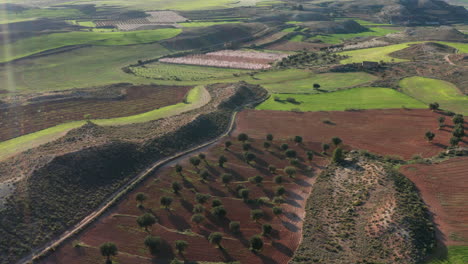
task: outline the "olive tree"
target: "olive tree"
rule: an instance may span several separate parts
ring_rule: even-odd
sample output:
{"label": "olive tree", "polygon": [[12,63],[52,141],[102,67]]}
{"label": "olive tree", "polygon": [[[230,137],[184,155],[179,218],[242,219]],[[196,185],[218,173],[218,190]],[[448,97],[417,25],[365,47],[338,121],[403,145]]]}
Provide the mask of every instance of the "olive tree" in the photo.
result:
{"label": "olive tree", "polygon": [[116,245],[114,243],[110,242],[106,242],[100,245],[100,249],[101,255],[107,258],[106,261],[106,263],[112,263],[110,257],[113,256],[117,255],[118,251],[118,249]]}

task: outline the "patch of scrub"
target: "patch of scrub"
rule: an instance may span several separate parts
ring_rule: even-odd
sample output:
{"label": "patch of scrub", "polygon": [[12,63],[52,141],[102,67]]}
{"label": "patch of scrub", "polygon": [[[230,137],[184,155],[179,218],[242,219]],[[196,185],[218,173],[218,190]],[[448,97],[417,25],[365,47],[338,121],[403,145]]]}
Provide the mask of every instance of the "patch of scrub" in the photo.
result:
{"label": "patch of scrub", "polygon": [[404,93],[427,104],[435,102],[439,103],[441,108],[450,110],[454,112],[464,114],[464,115],[468,114],[468,96],[462,94],[454,84],[441,80],[416,76],[406,78],[400,81],[399,85],[400,85]]}
{"label": "patch of scrub", "polygon": [[364,87],[360,88],[354,88],[335,92],[311,95],[283,94],[273,95],[266,101],[256,108],[262,110],[300,111],[341,111],[355,109],[378,109],[405,108],[426,108],[425,104],[404,94],[390,88],[370,87]]}

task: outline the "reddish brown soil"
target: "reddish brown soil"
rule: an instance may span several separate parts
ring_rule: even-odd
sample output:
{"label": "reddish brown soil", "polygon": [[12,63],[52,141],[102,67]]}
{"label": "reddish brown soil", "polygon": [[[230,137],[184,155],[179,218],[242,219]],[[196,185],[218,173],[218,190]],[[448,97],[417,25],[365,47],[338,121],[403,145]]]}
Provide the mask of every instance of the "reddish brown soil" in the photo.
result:
{"label": "reddish brown soil", "polygon": [[34,103],[0,110],[0,141],[7,140],[19,136],[54,126],[69,121],[83,120],[86,114],[90,114],[92,119],[110,118],[126,116],[142,113],[165,106],[175,104],[181,102],[188,91],[192,87],[186,86],[131,86],[133,87],[123,88],[125,96],[119,99],[79,99],[81,98]]}
{"label": "reddish brown soil", "polygon": [[[265,134],[272,133],[279,138],[289,137],[293,135],[302,135],[306,141],[318,143],[328,143],[332,137],[338,136],[348,145],[356,149],[364,149],[382,155],[398,155],[404,158],[408,159],[417,154],[426,157],[434,156],[446,148],[451,137],[452,123],[448,117],[445,128],[438,130],[438,118],[440,114],[423,109],[419,110],[391,109],[387,110],[347,111],[343,112],[311,112],[299,113],[280,111],[261,111],[249,110],[239,113],[237,121],[237,132],[242,131],[256,138],[264,138]],[[425,131],[432,130],[437,135],[432,143],[428,143],[424,137]],[[331,125],[323,122],[327,120],[332,121]],[[460,144],[466,146],[468,142],[466,140]]]}
{"label": "reddish brown soil", "polygon": [[437,232],[439,240],[446,245],[468,245],[468,212],[467,208],[468,194],[468,157],[459,157],[437,164],[428,165],[424,164],[418,164],[403,166],[400,171],[415,183],[421,193],[423,199],[428,206],[433,215],[435,223],[440,232]]}
{"label": "reddish brown soil", "polygon": [[330,46],[329,45],[321,43],[296,42],[286,40],[280,42],[269,45],[264,48],[272,50],[289,51],[295,51],[302,50],[315,51],[325,47]]}
{"label": "reddish brown soil", "polygon": [[[223,142],[207,150],[207,163],[202,162],[201,167],[205,167],[212,175],[206,182],[202,182],[192,166],[185,160],[180,162],[184,168],[185,180],[175,172],[173,167],[167,167],[156,172],[98,221],[75,238],[86,245],[82,247],[73,247],[73,243],[69,242],[47,258],[41,263],[102,263],[103,259],[98,248],[103,242],[111,241],[117,244],[120,253],[115,259],[120,263],[166,263],[175,257],[192,261],[239,261],[243,263],[288,263],[301,240],[302,220],[305,216],[305,205],[315,178],[327,160],[318,156],[309,164],[302,163],[295,179],[283,177],[285,181],[282,185],[287,189],[286,203],[281,205],[284,214],[279,217],[274,217],[271,211],[272,205],[263,205],[247,204],[236,196],[235,187],[240,184],[250,189],[250,198],[268,197],[273,198],[273,191],[278,185],[272,181],[274,176],[267,171],[268,164],[274,164],[279,170],[289,164],[279,149],[279,145],[287,141],[275,141],[270,153],[262,150],[263,140],[252,140],[253,151],[257,156],[256,164],[249,166],[242,159],[241,144],[233,138],[229,138],[234,144],[229,151],[223,150]],[[210,214],[211,200],[206,204],[206,222],[199,226],[190,221],[196,192],[207,193],[221,200],[228,213],[225,219],[219,220]],[[154,260],[144,246],[143,242],[148,233],[137,226],[136,218],[147,210],[154,213],[160,222],[152,227],[151,233],[164,239],[166,248]],[[274,228],[273,234],[263,238],[265,245],[261,253],[256,254],[249,250],[248,240],[251,236],[261,233],[261,224],[269,222]],[[313,149],[318,152],[320,145],[307,143],[297,146],[288,140],[290,147],[297,150],[300,159],[304,160],[306,150]],[[226,250],[221,250],[210,244],[207,239],[208,235],[216,231],[224,233],[222,245]],[[181,239],[189,242],[189,247],[183,255],[179,255],[174,249],[174,242]],[[135,195],[139,192],[145,192],[150,198],[144,202],[145,209],[136,208]],[[250,210],[259,208],[265,212],[266,217],[257,223],[250,219]],[[174,197],[170,211],[160,207],[159,200],[163,195]],[[242,234],[237,235],[228,230],[229,221],[240,221]],[[220,183],[220,173],[231,173],[235,179],[226,187]],[[177,195],[171,192],[170,184],[175,180],[184,184],[184,189]],[[258,186],[249,182],[247,178],[261,174],[264,178],[263,184]],[[224,169],[216,165],[219,155],[225,155],[229,160]],[[280,170],[276,173],[284,176],[284,171]],[[311,165],[311,170],[306,170],[307,165]],[[182,233],[189,229],[193,233]]]}

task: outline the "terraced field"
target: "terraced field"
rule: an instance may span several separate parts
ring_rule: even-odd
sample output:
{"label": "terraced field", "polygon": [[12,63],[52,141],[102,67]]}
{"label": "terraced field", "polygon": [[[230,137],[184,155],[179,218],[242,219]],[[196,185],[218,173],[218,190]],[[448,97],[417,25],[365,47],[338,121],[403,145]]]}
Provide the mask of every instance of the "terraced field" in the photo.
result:
{"label": "terraced field", "polygon": [[402,91],[410,96],[419,100],[427,104],[435,102],[439,103],[441,108],[466,115],[468,114],[468,96],[462,94],[458,88],[454,84],[444,81],[435,79],[420,77],[409,77],[400,81],[400,86],[402,87]]}
{"label": "terraced field", "polygon": [[354,88],[335,92],[311,95],[284,94],[272,96],[266,101],[255,109],[264,110],[299,111],[340,111],[358,109],[378,109],[401,108],[426,108],[426,105],[406,95],[389,88],[367,87],[362,88]]}

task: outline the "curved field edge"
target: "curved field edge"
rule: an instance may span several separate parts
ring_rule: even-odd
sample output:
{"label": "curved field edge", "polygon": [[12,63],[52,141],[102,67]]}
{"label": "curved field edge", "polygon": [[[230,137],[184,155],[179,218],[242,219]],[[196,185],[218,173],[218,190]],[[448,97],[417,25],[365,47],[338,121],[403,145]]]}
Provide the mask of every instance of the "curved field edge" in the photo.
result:
{"label": "curved field edge", "polygon": [[[337,54],[350,56],[346,59],[345,59],[340,62],[341,64],[358,63],[365,61],[369,61],[378,62],[382,61],[387,62],[405,62],[409,60],[394,58],[389,54],[409,47],[410,45],[424,43],[430,41],[418,41],[416,42],[410,42],[380,47],[362,49],[340,52]],[[468,44],[466,43],[448,42],[434,41],[432,42],[443,44],[457,49],[459,53],[468,53]]]}
{"label": "curved field edge", "polygon": [[8,62],[13,60],[22,58],[43,52],[68,46],[83,45],[112,46],[118,46],[151,43],[174,37],[181,33],[182,29],[164,28],[163,29],[128,32],[109,32],[105,33],[97,32],[83,32],[79,31],[63,33],[57,33],[33,37],[16,41],[14,43],[2,45],[1,49],[4,51],[0,56],[0,62]]}
{"label": "curved field edge", "polygon": [[468,114],[468,96],[463,95],[455,85],[449,82],[441,80],[415,76],[402,79],[399,84],[403,92],[408,95],[427,104],[434,102],[438,102],[443,109],[447,109],[464,115]]}
{"label": "curved field edge", "polygon": [[[211,97],[210,95],[204,86],[197,86],[189,91],[186,97],[186,103],[180,103],[173,105],[164,107],[140,114],[125,117],[106,119],[89,120],[93,122],[93,123],[104,126],[114,126],[131,124],[136,123],[141,123],[155,120],[183,113],[200,107],[206,104],[210,101]],[[0,144],[0,160],[7,158],[12,155],[38,146],[59,138],[64,135],[69,131],[84,125],[87,121],[75,121],[66,123],[42,130],[2,142]]]}
{"label": "curved field edge", "polygon": [[463,264],[468,263],[468,246],[449,246],[448,248],[447,257],[444,259],[433,260],[428,263],[429,264]]}
{"label": "curved field edge", "polygon": [[[258,110],[303,111],[339,111],[365,109],[380,109],[403,108],[426,108],[426,105],[404,94],[390,88],[372,87],[360,87],[328,93],[313,95],[283,94],[272,97],[257,107]],[[288,102],[288,98],[294,98],[296,102]]]}

